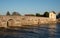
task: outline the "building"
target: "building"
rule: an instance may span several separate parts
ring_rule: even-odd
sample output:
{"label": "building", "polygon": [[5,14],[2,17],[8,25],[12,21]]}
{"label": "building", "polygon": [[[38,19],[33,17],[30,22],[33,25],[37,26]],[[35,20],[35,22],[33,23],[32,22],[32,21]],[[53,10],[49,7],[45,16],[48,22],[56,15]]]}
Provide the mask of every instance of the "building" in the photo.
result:
{"label": "building", "polygon": [[49,18],[53,21],[57,20],[56,19],[56,13],[53,11],[49,13]]}

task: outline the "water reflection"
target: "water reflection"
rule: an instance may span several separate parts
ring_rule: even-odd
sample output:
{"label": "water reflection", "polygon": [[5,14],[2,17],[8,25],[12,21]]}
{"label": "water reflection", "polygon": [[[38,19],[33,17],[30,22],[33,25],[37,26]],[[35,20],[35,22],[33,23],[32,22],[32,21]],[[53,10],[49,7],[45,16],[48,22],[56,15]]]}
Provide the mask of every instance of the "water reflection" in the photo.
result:
{"label": "water reflection", "polygon": [[0,37],[3,38],[60,38],[60,24],[59,23],[57,24],[47,24],[34,26],[27,26],[27,28],[19,28],[19,30],[6,29],[4,30],[5,29],[0,29]]}
{"label": "water reflection", "polygon": [[49,30],[48,28],[49,32],[49,38],[55,38],[56,26],[56,24],[49,24]]}
{"label": "water reflection", "polygon": [[60,38],[60,23],[57,23],[56,27],[55,38]]}

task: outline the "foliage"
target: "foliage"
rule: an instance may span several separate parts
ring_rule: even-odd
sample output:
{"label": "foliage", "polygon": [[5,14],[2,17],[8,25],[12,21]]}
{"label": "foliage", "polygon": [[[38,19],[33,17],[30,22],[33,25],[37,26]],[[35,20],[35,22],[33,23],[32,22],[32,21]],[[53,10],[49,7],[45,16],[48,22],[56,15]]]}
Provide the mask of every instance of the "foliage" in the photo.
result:
{"label": "foliage", "polygon": [[25,16],[36,16],[33,14],[25,14]]}
{"label": "foliage", "polygon": [[34,14],[30,14],[32,16],[36,16]]}
{"label": "foliage", "polygon": [[6,15],[10,15],[10,13],[11,12],[7,11]]}
{"label": "foliage", "polygon": [[60,11],[56,17],[59,18],[60,18]]}
{"label": "foliage", "polygon": [[38,13],[36,13],[36,16],[40,16],[40,14]]}
{"label": "foliage", "polygon": [[12,15],[15,15],[20,16],[22,15],[17,12],[13,12]]}
{"label": "foliage", "polygon": [[49,17],[49,12],[45,12],[44,15],[44,17]]}

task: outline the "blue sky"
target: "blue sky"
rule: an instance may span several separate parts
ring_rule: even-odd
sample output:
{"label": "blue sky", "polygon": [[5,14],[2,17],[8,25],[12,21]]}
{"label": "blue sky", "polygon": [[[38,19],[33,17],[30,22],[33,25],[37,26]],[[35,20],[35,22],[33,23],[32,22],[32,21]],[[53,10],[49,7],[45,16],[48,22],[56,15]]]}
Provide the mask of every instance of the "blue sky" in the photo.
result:
{"label": "blue sky", "polygon": [[23,15],[24,14],[33,14],[38,13],[42,14],[46,11],[50,12],[51,11],[55,11],[56,13],[60,11],[60,0],[0,0],[0,14],[4,15],[4,13],[5,15],[8,10],[12,15],[12,12],[16,11],[17,12],[18,12]]}

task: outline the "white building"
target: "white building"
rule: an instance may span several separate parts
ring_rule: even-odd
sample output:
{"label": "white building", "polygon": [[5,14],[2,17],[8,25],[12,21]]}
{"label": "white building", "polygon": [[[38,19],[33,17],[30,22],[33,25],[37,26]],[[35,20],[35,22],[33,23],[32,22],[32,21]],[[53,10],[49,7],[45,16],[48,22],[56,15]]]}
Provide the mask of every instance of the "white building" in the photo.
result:
{"label": "white building", "polygon": [[56,21],[56,13],[53,11],[49,13],[49,17],[51,20]]}

